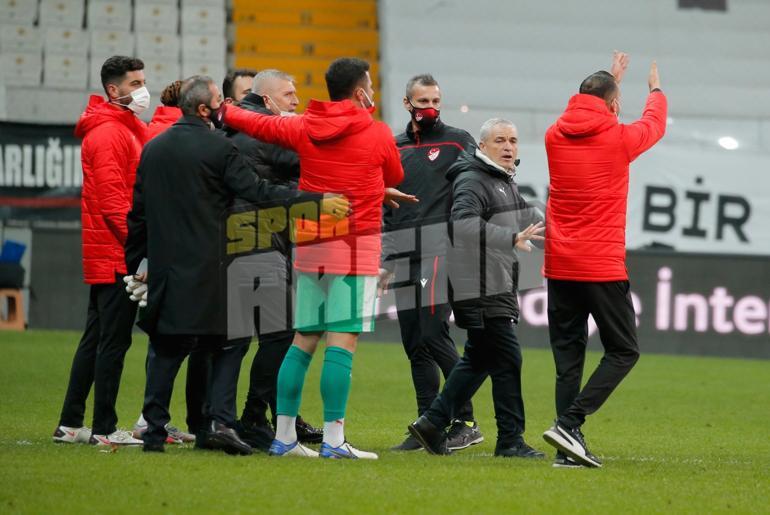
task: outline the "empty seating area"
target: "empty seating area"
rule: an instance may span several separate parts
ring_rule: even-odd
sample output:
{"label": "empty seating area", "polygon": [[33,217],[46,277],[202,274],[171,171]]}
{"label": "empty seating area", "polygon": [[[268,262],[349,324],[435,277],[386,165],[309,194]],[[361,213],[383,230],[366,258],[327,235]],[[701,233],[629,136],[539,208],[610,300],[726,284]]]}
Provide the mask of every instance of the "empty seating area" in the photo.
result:
{"label": "empty seating area", "polygon": [[324,73],[329,63],[337,57],[350,56],[366,59],[372,64],[371,74],[376,94],[380,95],[378,13],[376,0],[294,0],[290,2],[277,2],[269,0],[233,0],[232,7],[234,67],[259,69],[278,68],[296,76],[298,93],[303,106],[311,98],[329,100],[325,86]]}
{"label": "empty seating area", "polygon": [[158,93],[170,82],[196,73],[209,74],[219,82],[226,72],[227,57],[226,28],[226,0],[0,0],[0,103],[5,98],[4,106],[0,107],[0,118],[41,123],[74,123],[87,101],[89,92],[101,93],[100,68],[105,58],[116,54],[139,56],[144,62],[148,89],[153,93],[153,107],[158,101]]}

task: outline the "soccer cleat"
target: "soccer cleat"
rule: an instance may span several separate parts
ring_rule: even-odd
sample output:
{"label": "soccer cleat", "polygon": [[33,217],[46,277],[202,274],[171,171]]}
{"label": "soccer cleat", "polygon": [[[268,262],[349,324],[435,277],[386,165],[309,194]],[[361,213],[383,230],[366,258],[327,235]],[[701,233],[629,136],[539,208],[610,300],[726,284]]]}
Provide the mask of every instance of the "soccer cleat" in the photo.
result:
{"label": "soccer cleat", "polygon": [[527,444],[522,439],[513,445],[497,445],[495,451],[495,456],[511,458],[511,457],[537,459],[540,459],[546,457],[544,453],[533,448]]}
{"label": "soccer cleat", "polygon": [[403,451],[407,452],[412,451],[422,450],[423,448],[422,444],[413,436],[408,433],[405,439],[402,443],[391,448],[392,451]]}
{"label": "soccer cleat", "polygon": [[[165,443],[170,444],[179,444],[187,442],[195,442],[195,436],[184,432],[173,426],[166,424],[167,437],[166,438]],[[135,424],[132,431],[132,436],[136,439],[143,440],[143,436],[149,426],[146,424]]]}
{"label": "soccer cleat", "polygon": [[276,439],[271,444],[268,454],[271,456],[296,456],[310,458],[319,458],[319,453],[307,447],[296,441],[291,444],[286,444]]}
{"label": "soccer cleat", "polygon": [[92,434],[89,440],[89,444],[99,446],[111,446],[115,445],[126,446],[141,445],[144,443],[142,440],[134,438],[128,431],[121,430],[117,430],[109,435],[100,435]]}
{"label": "soccer cleat", "polygon": [[379,456],[375,453],[364,451],[354,448],[350,443],[344,442],[340,447],[333,447],[324,441],[320,448],[320,458],[339,459],[360,459],[377,460]]}
{"label": "soccer cleat", "polygon": [[174,440],[173,442],[169,442],[167,438],[167,443],[190,443],[195,442],[196,437],[193,434],[185,432],[174,426],[167,424],[165,427],[168,433],[168,437]]}
{"label": "soccer cleat", "polygon": [[557,420],[551,428],[544,432],[543,436],[544,440],[580,464],[590,467],[602,467],[601,461],[589,451],[585,442],[584,437],[579,427],[573,428],[568,428],[562,424]]}
{"label": "soccer cleat", "polygon": [[557,451],[556,456],[552,465],[555,468],[584,468],[584,466],[578,463],[574,460],[565,454],[560,451]]}
{"label": "soccer cleat", "polygon": [[454,420],[451,424],[447,436],[447,448],[451,451],[461,450],[480,443],[485,440],[479,429],[478,424],[474,421],[470,421]]}
{"label": "soccer cleat", "polygon": [[323,430],[313,426],[304,420],[301,416],[297,416],[295,425],[298,442],[316,444],[321,443],[323,439]]}
{"label": "soccer cleat", "polygon": [[59,425],[52,436],[53,442],[58,443],[89,443],[91,435],[91,429],[85,426],[76,428]]}
{"label": "soccer cleat", "polygon": [[451,452],[447,447],[446,433],[437,427],[424,416],[420,416],[417,420],[408,426],[408,431],[425,449],[428,453],[438,455],[449,455]]}

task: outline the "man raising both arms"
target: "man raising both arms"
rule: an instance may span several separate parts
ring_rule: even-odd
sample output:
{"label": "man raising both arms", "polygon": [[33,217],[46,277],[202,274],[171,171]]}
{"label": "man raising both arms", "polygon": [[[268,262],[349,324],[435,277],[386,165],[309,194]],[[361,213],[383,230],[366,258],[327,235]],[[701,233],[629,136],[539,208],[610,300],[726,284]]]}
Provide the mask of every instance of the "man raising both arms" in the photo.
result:
{"label": "man raising both arms", "polygon": [[[556,366],[556,423],[543,434],[544,439],[558,450],[554,466],[578,466],[601,467],[601,461],[588,450],[581,429],[586,417],[599,409],[635,364],[639,358],[634,311],[625,263],[625,233],[630,163],[660,140],[666,131],[667,101],[661,90],[656,62],[651,65],[648,82],[650,92],[641,118],[632,124],[620,124],[617,118],[620,111],[620,83],[628,61],[627,54],[616,52],[611,73],[599,71],[586,78],[580,86],[580,93],[571,98],[564,113],[547,131],[545,138],[550,180],[550,189],[546,218],[545,275],[548,280],[548,310],[550,341]],[[581,385],[587,340],[587,322],[590,314],[595,318],[605,353],[599,365],[581,390]]]}

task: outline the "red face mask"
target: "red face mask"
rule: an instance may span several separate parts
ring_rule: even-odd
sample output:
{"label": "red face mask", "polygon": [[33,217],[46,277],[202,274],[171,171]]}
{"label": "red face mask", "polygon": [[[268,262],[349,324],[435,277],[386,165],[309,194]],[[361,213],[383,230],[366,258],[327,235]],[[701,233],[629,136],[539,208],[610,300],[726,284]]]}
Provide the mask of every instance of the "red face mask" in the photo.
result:
{"label": "red face mask", "polygon": [[439,118],[441,110],[433,108],[419,108],[410,103],[412,107],[411,116],[412,120],[422,129],[431,129],[435,125]]}

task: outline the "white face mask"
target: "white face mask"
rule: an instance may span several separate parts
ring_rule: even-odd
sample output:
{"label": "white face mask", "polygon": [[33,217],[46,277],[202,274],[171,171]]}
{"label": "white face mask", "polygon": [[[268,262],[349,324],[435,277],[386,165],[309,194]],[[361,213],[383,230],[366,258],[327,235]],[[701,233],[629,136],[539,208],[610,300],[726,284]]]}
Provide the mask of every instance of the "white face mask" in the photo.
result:
{"label": "white face mask", "polygon": [[366,91],[362,89],[362,91],[366,99],[369,104],[369,106],[365,106],[366,109],[372,109],[376,106],[375,105],[373,101],[366,92]]}
{"label": "white face mask", "polygon": [[145,111],[150,105],[151,97],[149,92],[145,86],[144,86],[133,91],[128,95],[122,96],[114,100],[119,100],[124,98],[131,97],[131,101],[126,107],[138,115]]}
{"label": "white face mask", "polygon": [[270,102],[274,106],[279,109],[279,115],[283,117],[287,117],[296,116],[296,112],[285,111],[280,109],[280,108],[270,96],[271,95],[265,95]]}

